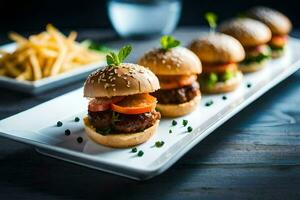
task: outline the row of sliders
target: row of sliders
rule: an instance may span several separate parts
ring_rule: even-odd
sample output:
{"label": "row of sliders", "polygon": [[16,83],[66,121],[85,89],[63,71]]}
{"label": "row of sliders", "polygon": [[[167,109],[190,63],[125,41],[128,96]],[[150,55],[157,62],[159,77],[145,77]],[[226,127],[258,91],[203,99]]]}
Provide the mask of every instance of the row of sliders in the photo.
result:
{"label": "row of sliders", "polygon": [[186,48],[180,46],[180,42],[171,36],[163,36],[160,41],[161,46],[146,53],[138,60],[138,64],[124,63],[125,58],[129,55],[132,49],[129,45],[124,47],[117,53],[111,52],[107,57],[107,66],[90,74],[84,84],[84,96],[90,99],[88,107],[88,114],[84,119],[86,133],[92,140],[99,144],[115,148],[125,148],[135,146],[145,142],[155,133],[161,117],[179,117],[194,111],[201,98],[201,93],[221,93],[233,91],[239,86],[243,78],[242,72],[246,73],[256,71],[262,68],[271,55],[278,57],[284,49],[291,26],[290,21],[282,14],[269,8],[259,7],[249,11],[249,17],[229,20],[220,25],[218,33],[213,31],[194,40]]}

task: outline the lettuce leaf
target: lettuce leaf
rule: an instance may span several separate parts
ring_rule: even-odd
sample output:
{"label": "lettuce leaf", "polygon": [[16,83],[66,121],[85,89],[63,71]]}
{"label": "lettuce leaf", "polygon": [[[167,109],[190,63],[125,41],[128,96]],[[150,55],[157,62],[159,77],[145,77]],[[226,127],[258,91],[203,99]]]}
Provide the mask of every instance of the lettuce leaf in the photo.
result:
{"label": "lettuce leaf", "polygon": [[227,71],[224,73],[219,74],[215,73],[208,73],[201,75],[200,81],[202,85],[204,85],[206,87],[213,87],[218,82],[224,82],[229,80],[235,77],[236,76],[236,72],[234,71]]}
{"label": "lettuce leaf", "polygon": [[246,58],[245,60],[240,63],[246,65],[256,62],[254,63],[259,63],[265,60],[270,58],[270,55],[262,53],[261,52],[258,56]]}

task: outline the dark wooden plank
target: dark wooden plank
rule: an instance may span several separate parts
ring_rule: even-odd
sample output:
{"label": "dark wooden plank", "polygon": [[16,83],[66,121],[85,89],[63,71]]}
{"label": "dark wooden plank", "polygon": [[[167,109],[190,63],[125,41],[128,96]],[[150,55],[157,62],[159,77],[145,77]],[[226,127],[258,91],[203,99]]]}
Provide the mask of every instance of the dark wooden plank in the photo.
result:
{"label": "dark wooden plank", "polygon": [[[230,198],[239,199],[243,198],[252,199],[262,198],[273,199],[296,199],[299,197],[300,171],[300,166],[286,166],[282,165],[274,166],[228,165],[205,165],[189,164],[185,162],[185,159],[179,162],[166,173],[149,181],[142,182],[138,182],[112,175],[107,174],[38,155],[30,149],[27,148],[22,151],[8,156],[0,162],[1,166],[0,174],[1,178],[0,182],[2,199],[10,198],[37,199],[43,198],[68,199],[119,199],[122,197],[125,199],[195,199],[203,198],[216,199],[225,199]],[[14,168],[11,164],[17,164]],[[15,170],[11,170],[12,166]]]}

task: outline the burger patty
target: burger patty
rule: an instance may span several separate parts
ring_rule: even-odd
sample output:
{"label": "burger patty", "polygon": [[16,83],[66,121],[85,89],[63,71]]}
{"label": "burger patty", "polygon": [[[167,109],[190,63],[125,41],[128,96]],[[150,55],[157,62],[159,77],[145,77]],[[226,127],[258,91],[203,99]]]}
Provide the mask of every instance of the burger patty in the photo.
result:
{"label": "burger patty", "polygon": [[193,84],[179,88],[171,89],[161,89],[151,94],[151,95],[155,96],[160,104],[179,104],[187,102],[191,100],[196,96],[199,95],[199,83],[195,81]]}
{"label": "burger patty", "polygon": [[94,112],[88,111],[88,117],[90,122],[92,126],[96,128],[97,132],[102,133],[107,133],[111,132],[116,133],[133,133],[142,131],[154,125],[156,121],[160,119],[160,113],[155,111],[144,113],[143,114],[129,115],[114,112],[111,110],[105,110],[107,111]]}

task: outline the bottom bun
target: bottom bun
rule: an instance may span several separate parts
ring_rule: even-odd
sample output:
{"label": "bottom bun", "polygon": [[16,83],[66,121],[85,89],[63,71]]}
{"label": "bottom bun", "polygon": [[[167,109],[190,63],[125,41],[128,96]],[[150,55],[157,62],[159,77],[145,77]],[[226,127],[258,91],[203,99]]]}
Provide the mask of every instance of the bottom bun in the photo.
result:
{"label": "bottom bun", "polygon": [[160,112],[163,117],[177,117],[185,115],[195,110],[201,98],[201,94],[198,95],[188,102],[180,104],[157,104],[156,109]]}
{"label": "bottom bun", "polygon": [[215,94],[229,92],[234,90],[241,84],[243,77],[242,73],[239,71],[238,71],[235,77],[230,79],[224,82],[220,82],[216,83],[213,87],[204,87],[200,85],[201,89],[201,92],[208,94]]}
{"label": "bottom bun", "polygon": [[265,67],[268,62],[268,59],[267,59],[263,61],[262,61],[258,63],[259,62],[253,62],[252,64],[242,65],[244,64],[239,64],[239,70],[240,70],[244,73],[249,73],[253,72],[258,71]]}
{"label": "bottom bun", "polygon": [[141,132],[133,133],[120,133],[116,134],[102,135],[96,132],[91,126],[88,117],[84,117],[85,130],[90,139],[97,143],[108,147],[119,148],[123,148],[132,147],[145,142],[153,135],[154,135],[158,126],[160,120],[157,120],[154,125],[148,128]]}

